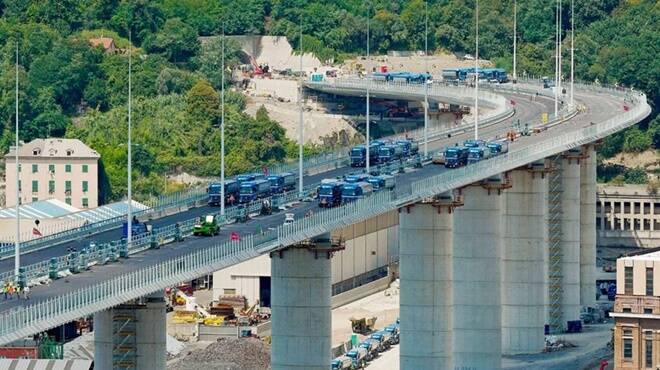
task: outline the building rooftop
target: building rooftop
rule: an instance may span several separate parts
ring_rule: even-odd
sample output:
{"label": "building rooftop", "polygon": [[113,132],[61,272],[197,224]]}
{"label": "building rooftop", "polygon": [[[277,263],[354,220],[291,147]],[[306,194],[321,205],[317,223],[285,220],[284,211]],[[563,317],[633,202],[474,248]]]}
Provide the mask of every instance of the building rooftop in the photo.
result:
{"label": "building rooftop", "polygon": [[628,256],[622,257],[619,259],[626,260],[647,260],[660,261],[660,248],[654,248],[651,250],[647,251],[643,251],[637,254]]}
{"label": "building rooftop", "polygon": [[[128,205],[127,201],[118,202],[87,210],[80,210],[56,199],[49,199],[26,204],[20,206],[20,212],[21,218],[32,219],[58,218],[76,220],[86,220],[91,223],[108,219],[127,214]],[[10,208],[0,209],[0,218],[16,218],[16,208]],[[147,206],[133,200],[132,205],[133,211],[139,211],[147,208]]]}
{"label": "building rooftop", "polygon": [[651,196],[646,185],[634,185],[628,184],[619,186],[615,185],[597,184],[597,190],[598,194],[610,195],[611,196],[615,195],[626,196]]}
{"label": "building rooftop", "polygon": [[[46,139],[36,139],[28,143],[19,144],[19,157],[26,158],[100,158],[99,154],[77,139],[52,138]],[[7,159],[15,157],[15,147],[12,147],[5,156]]]}
{"label": "building rooftop", "polygon": [[89,39],[89,43],[94,47],[101,45],[104,49],[104,50],[108,50],[113,44],[114,42],[113,38],[107,37],[99,37],[97,38],[93,38]]}

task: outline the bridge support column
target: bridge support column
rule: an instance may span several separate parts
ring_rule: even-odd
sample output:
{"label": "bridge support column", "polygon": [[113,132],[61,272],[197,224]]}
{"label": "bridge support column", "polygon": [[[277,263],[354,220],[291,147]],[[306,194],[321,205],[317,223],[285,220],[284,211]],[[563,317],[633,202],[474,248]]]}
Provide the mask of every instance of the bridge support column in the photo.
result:
{"label": "bridge support column", "polygon": [[580,306],[580,206],[580,163],[583,159],[582,150],[576,149],[565,153],[561,163],[561,255],[562,293],[562,321],[563,329],[567,329],[567,322],[573,320],[579,320]]}
{"label": "bridge support column", "polygon": [[399,237],[400,259],[400,280],[401,284],[400,311],[401,331],[400,366],[402,370],[422,370],[453,369],[451,356],[452,326],[452,252],[453,208],[460,205],[460,201],[450,194],[400,209]]}
{"label": "bridge support column", "polygon": [[547,167],[541,162],[511,172],[512,188],[505,193],[502,277],[502,350],[504,354],[540,353],[545,346],[544,331],[547,289],[548,236],[547,227],[548,218],[547,209]]}
{"label": "bridge support column", "polygon": [[342,245],[330,240],[329,233],[310,241],[271,253],[271,287],[272,337],[271,366],[273,370],[297,369],[314,370],[329,370],[331,360],[331,258],[334,251],[341,249]]}
{"label": "bridge support column", "polygon": [[94,315],[95,369],[106,370],[118,368],[133,368],[149,370],[158,370],[166,368],[166,310],[164,296],[162,290],[142,298],[133,303],[120,305],[111,309],[99,312]]}
{"label": "bridge support column", "polygon": [[596,154],[594,145],[588,145],[583,147],[586,157],[581,163],[580,186],[580,297],[580,302],[582,306],[595,304],[595,290],[596,238]]}
{"label": "bridge support column", "polygon": [[464,199],[464,206],[456,210],[454,224],[454,243],[452,261],[453,282],[452,293],[452,319],[453,323],[452,360],[454,369],[489,370],[496,370],[501,368],[502,341],[501,336],[501,304],[502,212],[503,198],[498,187],[506,185],[489,179],[478,185],[472,185],[463,189]]}

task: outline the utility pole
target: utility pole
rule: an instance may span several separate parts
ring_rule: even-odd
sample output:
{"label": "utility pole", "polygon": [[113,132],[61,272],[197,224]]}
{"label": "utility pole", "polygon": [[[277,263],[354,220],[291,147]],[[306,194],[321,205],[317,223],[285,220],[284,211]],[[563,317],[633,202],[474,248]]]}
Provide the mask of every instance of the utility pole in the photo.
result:
{"label": "utility pole", "polygon": [[554,113],[556,118],[558,114],[558,91],[559,69],[559,0],[556,0],[556,9],[555,16],[556,20],[555,31],[555,68],[554,105]]}
{"label": "utility pole", "polygon": [[225,58],[225,24],[223,18],[221,46],[221,78],[221,204],[220,215],[225,216],[225,136],[225,106],[224,102],[225,76],[224,66]]}
{"label": "utility pole", "polygon": [[[428,122],[429,118],[428,113],[429,104],[428,99],[428,82],[425,77],[424,82],[425,83],[424,90],[424,156],[427,157],[428,155]],[[425,73],[429,74],[428,65],[428,0],[426,0],[425,3]]]}
{"label": "utility pole", "polygon": [[16,41],[15,84],[15,158],[16,192],[16,229],[15,252],[15,278],[18,282],[20,265],[20,184],[19,178],[20,174],[19,167],[19,107],[18,100],[19,96],[18,91],[19,61],[18,46],[18,41]]}
{"label": "utility pole", "polygon": [[574,31],[575,33],[574,24],[574,0],[571,0],[571,74],[570,97],[570,105],[573,106],[574,104],[574,47]]}
{"label": "utility pole", "polygon": [[[366,172],[370,174],[370,87],[369,66],[366,69],[366,163]],[[370,54],[369,46],[370,38],[370,17],[369,4],[367,10],[367,42],[366,49],[367,53],[365,65],[368,65]]]}
{"label": "utility pole", "polygon": [[479,116],[478,109],[478,98],[479,76],[479,14],[479,0],[476,1],[475,22],[476,27],[475,50],[476,48],[475,55],[475,98],[474,120],[475,120],[474,133],[475,140],[478,140],[478,120]]}
{"label": "utility pole", "polygon": [[128,141],[127,154],[128,158],[127,169],[127,194],[128,198],[127,213],[127,249],[130,249],[132,242],[132,153],[131,130],[132,132],[131,123],[131,118],[132,102],[131,98],[132,94],[132,86],[131,82],[132,76],[132,40],[130,28],[129,29],[129,44],[128,67]]}
{"label": "utility pole", "polygon": [[563,95],[562,92],[562,34],[562,4],[561,0],[559,0],[558,33],[558,58],[559,56],[558,63],[558,68],[559,72],[558,77],[558,94],[560,101]]}
{"label": "utility pole", "polygon": [[303,82],[302,78],[303,74],[303,42],[302,19],[302,14],[300,20],[300,27],[299,44],[300,54],[299,93],[299,103],[300,107],[299,118],[299,161],[298,188],[299,196],[302,197],[303,195],[303,142],[304,138],[303,131],[303,106],[304,102],[303,98]]}
{"label": "utility pole", "polygon": [[517,0],[514,0],[514,21],[513,44],[513,82],[516,83],[517,81]]}

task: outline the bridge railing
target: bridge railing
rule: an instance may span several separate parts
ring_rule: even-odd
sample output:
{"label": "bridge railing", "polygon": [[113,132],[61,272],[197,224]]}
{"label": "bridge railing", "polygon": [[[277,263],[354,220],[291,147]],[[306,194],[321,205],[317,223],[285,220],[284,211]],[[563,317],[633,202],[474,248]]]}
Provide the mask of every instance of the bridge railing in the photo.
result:
{"label": "bridge railing", "polygon": [[224,243],[187,253],[181,257],[122,275],[72,292],[0,314],[0,342],[5,343],[55,326],[60,323],[69,321],[176,284],[279,248],[329,231],[343,225],[357,222],[413,202],[519,167],[523,165],[594,141],[637,122],[651,112],[644,95],[634,98],[633,108],[604,122],[543,140],[537,144],[439,175],[413,183],[409,189],[400,189],[395,192],[385,192],[357,201],[346,206],[320,212],[308,218],[296,221],[293,225],[281,226],[276,230],[245,238],[241,241]]}

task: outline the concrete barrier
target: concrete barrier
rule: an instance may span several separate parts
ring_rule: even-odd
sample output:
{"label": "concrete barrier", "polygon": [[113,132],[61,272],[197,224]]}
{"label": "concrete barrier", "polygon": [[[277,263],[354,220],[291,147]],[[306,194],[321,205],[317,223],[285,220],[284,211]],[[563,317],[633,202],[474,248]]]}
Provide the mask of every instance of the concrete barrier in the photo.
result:
{"label": "concrete barrier", "polygon": [[331,307],[334,309],[357,300],[386,289],[391,281],[391,275],[382,278],[347,291],[336,295],[331,298]]}

